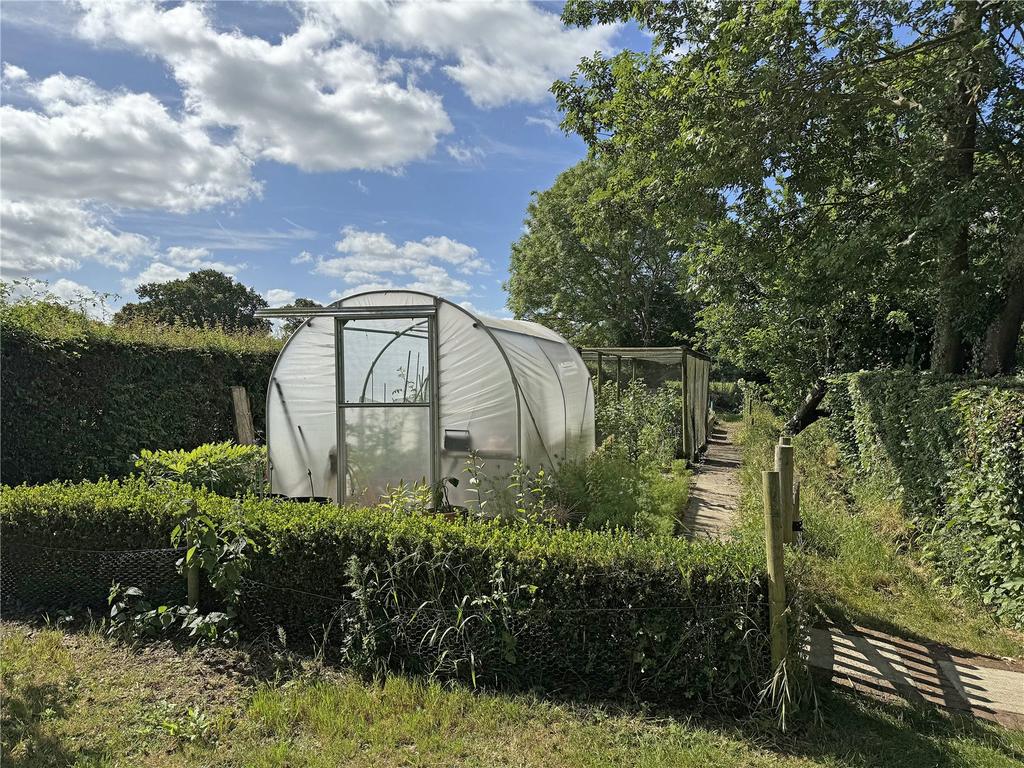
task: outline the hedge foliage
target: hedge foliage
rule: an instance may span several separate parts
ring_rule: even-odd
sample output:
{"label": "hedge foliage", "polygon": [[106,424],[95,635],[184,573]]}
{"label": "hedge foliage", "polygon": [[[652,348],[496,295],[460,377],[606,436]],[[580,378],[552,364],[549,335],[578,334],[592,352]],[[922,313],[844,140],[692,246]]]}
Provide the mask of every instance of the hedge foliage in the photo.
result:
{"label": "hedge foliage", "polygon": [[902,503],[920,549],[955,583],[979,594],[1009,623],[1024,627],[1024,381],[1014,378],[975,381],[940,377],[906,371],[872,371],[850,375],[834,382],[829,397],[831,433],[861,473],[872,478]]}
{"label": "hedge foliage", "polygon": [[94,479],[104,475],[121,476],[132,470],[131,456],[145,449],[192,449],[201,444],[229,439],[235,434],[229,386],[242,385],[249,391],[257,431],[264,428],[264,393],[280,342],[268,337],[231,336],[218,331],[177,328],[106,326],[64,307],[45,303],[13,304],[0,302],[0,323],[3,327],[0,363],[4,374],[0,379],[3,481],[9,484],[46,482],[55,479]]}
{"label": "hedge foliage", "polygon": [[223,496],[242,496],[249,492],[259,493],[263,486],[267,460],[266,446],[240,445],[227,441],[222,443],[205,444],[191,451],[177,450],[142,450],[135,461],[135,468],[138,474],[151,480],[163,479],[184,483],[197,488],[205,488]]}
{"label": "hedge foliage", "polygon": [[[168,533],[190,504],[215,520],[240,518],[257,547],[239,609],[249,635],[285,628],[289,644],[302,646],[326,641],[326,650],[367,671],[406,670],[497,686],[522,687],[695,704],[750,705],[768,674],[764,572],[759,550],[721,543],[693,544],[667,537],[641,539],[627,534],[564,530],[528,523],[507,525],[484,521],[257,499],[233,500],[178,484],[149,485],[143,479],[5,489],[0,503],[0,532],[4,537],[4,597],[32,601],[32,578],[11,584],[12,574],[35,572],[14,562],[36,557],[30,545],[107,550],[166,546]],[[110,587],[74,582],[83,599]]]}

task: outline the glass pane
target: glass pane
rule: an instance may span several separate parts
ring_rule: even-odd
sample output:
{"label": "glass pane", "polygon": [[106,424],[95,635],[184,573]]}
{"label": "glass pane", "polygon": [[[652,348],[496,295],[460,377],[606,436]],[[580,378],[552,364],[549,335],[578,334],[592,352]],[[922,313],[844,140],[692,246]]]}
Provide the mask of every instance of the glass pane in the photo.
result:
{"label": "glass pane", "polygon": [[344,421],[346,453],[346,500],[351,503],[373,504],[399,483],[416,484],[429,481],[431,455],[429,429],[430,407],[349,407],[342,409]]}
{"label": "glass pane", "polygon": [[427,326],[428,320],[424,318],[400,318],[396,319],[351,320],[345,323],[342,336],[344,375],[344,403],[426,403],[429,399],[429,352]]}

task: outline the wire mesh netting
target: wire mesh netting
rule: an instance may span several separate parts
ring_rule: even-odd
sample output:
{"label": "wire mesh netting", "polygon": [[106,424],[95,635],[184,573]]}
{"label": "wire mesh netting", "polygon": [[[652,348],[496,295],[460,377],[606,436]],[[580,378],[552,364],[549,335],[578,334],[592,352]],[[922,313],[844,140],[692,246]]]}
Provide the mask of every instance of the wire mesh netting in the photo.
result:
{"label": "wire mesh netting", "polygon": [[156,601],[182,601],[186,586],[175,565],[185,550],[171,548],[136,550],[86,550],[46,547],[20,542],[5,541],[0,549],[0,600],[7,611],[13,608],[40,609],[62,609],[71,607],[106,608],[111,585],[138,586],[147,596]]}
{"label": "wire mesh netting", "polygon": [[[496,687],[532,687],[547,691],[581,692],[600,697],[632,696],[658,700],[670,695],[738,697],[753,694],[752,687],[768,667],[762,627],[767,626],[767,608],[759,587],[755,587],[747,600],[704,605],[654,605],[557,608],[528,597],[499,605],[479,597],[442,603],[394,593],[328,595],[243,577],[237,613],[246,639],[283,643],[294,650],[323,652],[324,657],[375,672],[394,670]],[[5,609],[105,609],[111,583],[140,587],[152,603],[184,603],[186,584],[174,565],[183,549],[112,551],[59,549],[5,542],[0,555],[0,595]]]}

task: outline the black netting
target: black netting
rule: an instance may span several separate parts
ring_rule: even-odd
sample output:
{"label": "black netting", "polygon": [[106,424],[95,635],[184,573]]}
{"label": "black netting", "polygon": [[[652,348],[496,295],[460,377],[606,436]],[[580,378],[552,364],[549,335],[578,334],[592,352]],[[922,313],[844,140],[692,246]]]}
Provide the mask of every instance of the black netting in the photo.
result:
{"label": "black netting", "polygon": [[[633,696],[682,702],[680,696],[740,698],[751,695],[755,680],[766,679],[768,654],[762,628],[767,625],[766,604],[758,592],[750,602],[654,607],[554,608],[533,600],[495,610],[479,605],[404,604],[402,600],[361,603],[350,594],[331,596],[245,578],[241,586],[239,615],[244,637],[283,643],[296,650],[321,651],[327,659],[344,661],[373,671],[388,669],[458,679],[485,686],[526,688],[609,697]],[[5,542],[0,554],[0,596],[5,610],[88,607],[105,612],[112,582],[141,588],[151,602],[183,603],[186,591],[184,580],[174,567],[183,550],[97,551],[59,549]],[[211,592],[205,590],[204,607],[214,607]]]}
{"label": "black netting", "polygon": [[123,551],[58,549],[16,542],[5,541],[0,549],[0,600],[5,611],[24,609],[61,609],[73,607],[86,607],[97,610],[106,610],[111,585],[116,582],[126,586],[137,586],[153,602],[183,602],[186,590],[184,579],[176,571],[175,563],[182,555],[182,549],[158,549]]}

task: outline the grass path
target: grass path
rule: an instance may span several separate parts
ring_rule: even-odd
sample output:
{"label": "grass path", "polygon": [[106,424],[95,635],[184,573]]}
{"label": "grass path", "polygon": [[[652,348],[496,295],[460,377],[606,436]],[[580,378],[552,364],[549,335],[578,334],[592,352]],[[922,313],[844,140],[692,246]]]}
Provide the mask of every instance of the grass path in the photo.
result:
{"label": "grass path", "polygon": [[795,768],[889,766],[973,766],[1001,768],[1024,762],[1024,735],[921,709],[879,703],[839,692],[822,695],[823,724],[805,724],[784,737],[762,726],[613,707],[557,704],[526,695],[479,694],[394,676],[382,684],[365,683],[343,673],[272,653],[254,657],[240,651],[177,649],[163,643],[131,649],[89,631],[67,632],[5,621],[0,624],[0,692],[2,696],[2,765],[22,768],[53,766],[580,766]]}

